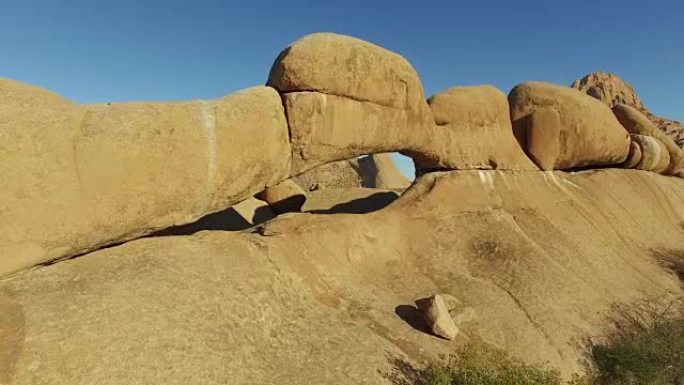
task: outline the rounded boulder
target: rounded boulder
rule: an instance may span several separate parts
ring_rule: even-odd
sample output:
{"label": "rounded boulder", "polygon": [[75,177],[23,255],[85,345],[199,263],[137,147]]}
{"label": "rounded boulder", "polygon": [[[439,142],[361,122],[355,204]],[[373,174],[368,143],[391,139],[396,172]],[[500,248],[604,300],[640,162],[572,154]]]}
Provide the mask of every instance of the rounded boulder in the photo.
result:
{"label": "rounded boulder", "polygon": [[[571,88],[540,82],[530,82],[517,85],[509,94],[510,114],[516,138],[543,170],[563,170],[583,167],[617,165],[625,161],[629,152],[629,138],[628,134],[612,113],[609,108],[598,100]],[[534,112],[542,109],[548,110],[541,116],[533,117]]]}

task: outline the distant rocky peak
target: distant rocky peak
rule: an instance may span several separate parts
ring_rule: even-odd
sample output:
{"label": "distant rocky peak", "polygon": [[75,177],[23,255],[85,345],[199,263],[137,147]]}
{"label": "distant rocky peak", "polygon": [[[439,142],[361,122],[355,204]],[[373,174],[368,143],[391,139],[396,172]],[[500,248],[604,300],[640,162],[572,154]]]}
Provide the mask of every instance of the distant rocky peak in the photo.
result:
{"label": "distant rocky peak", "polygon": [[684,147],[684,125],[676,121],[655,115],[647,109],[637,94],[634,88],[615,74],[599,71],[587,75],[580,79],[574,81],[570,86],[595,98],[600,100],[612,108],[617,104],[624,104],[634,108],[645,114],[659,129],[673,140],[680,147]]}
{"label": "distant rocky peak", "polygon": [[633,87],[614,74],[600,71],[589,74],[580,79],[576,80],[572,83],[571,87],[579,90],[602,101],[611,107],[617,104],[626,104],[639,110],[644,111],[645,107]]}

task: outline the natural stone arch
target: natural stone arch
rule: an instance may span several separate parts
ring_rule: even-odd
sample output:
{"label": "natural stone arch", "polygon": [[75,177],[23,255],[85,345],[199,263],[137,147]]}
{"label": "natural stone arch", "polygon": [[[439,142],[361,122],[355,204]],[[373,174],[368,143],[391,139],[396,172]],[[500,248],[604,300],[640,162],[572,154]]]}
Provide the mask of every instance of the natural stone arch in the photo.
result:
{"label": "natural stone arch", "polygon": [[[524,158],[520,148],[510,146],[505,99],[492,88],[450,92],[445,99],[463,101],[476,94],[478,103],[456,103],[458,110],[427,104],[417,73],[404,57],[367,42],[335,34],[312,34],[294,43],[278,56],[269,75],[268,86],[247,89],[216,100],[155,103],[115,103],[103,105],[77,105],[47,91],[0,78],[0,115],[7,118],[0,121],[0,174],[6,187],[0,191],[0,276],[43,262],[76,255],[110,244],[129,240],[169,227],[190,223],[209,213],[220,211],[316,166],[369,154],[399,152],[413,158],[418,170],[485,168],[534,170],[538,168]],[[500,156],[492,146],[481,152],[463,151],[486,137],[468,136],[458,112],[489,123],[493,109],[500,125],[478,124],[481,129],[497,133],[501,154],[515,154],[504,162],[470,159],[479,156]],[[440,125],[432,114],[439,111]],[[628,156],[626,148],[620,162]]]}

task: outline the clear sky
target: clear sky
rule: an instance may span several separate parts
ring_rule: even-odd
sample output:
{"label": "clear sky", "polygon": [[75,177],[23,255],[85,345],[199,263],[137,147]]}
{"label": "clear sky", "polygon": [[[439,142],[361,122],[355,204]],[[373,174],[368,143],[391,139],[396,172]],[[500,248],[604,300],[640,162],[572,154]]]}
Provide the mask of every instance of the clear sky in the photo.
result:
{"label": "clear sky", "polygon": [[644,102],[655,113],[684,122],[684,0],[563,1],[455,1],[348,0],[340,1],[176,1],[111,0],[107,1],[0,0],[0,77],[6,77],[46,87],[79,103],[136,100],[167,100],[218,97],[243,88],[264,83],[273,60],[286,45],[307,33],[325,31],[347,34],[370,41],[402,54],[413,64],[421,77],[427,96],[454,85],[493,84],[506,93],[516,84],[528,80],[540,80],[569,85],[573,80],[593,71],[602,70],[616,73],[635,87]]}

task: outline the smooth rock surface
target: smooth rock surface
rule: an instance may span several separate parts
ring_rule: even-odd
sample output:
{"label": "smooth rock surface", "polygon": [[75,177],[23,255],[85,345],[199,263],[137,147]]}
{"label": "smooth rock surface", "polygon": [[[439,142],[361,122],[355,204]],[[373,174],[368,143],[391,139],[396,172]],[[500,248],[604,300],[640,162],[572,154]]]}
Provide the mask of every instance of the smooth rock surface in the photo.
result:
{"label": "smooth rock surface", "polygon": [[432,96],[427,100],[438,129],[450,131],[453,135],[449,145],[450,158],[456,159],[458,169],[538,170],[536,166],[525,154],[522,148],[513,135],[508,102],[505,95],[495,87],[489,86],[473,86],[469,87],[453,87]]}
{"label": "smooth rock surface", "polygon": [[650,136],[631,134],[631,140],[639,146],[641,155],[641,158],[634,168],[654,172],[661,174],[666,172],[670,166],[670,157],[666,147],[660,140]]}
{"label": "smooth rock surface", "polygon": [[3,79],[0,83],[0,173],[3,177],[3,187],[0,191],[0,276],[43,262],[88,251],[104,245],[131,239],[168,227],[192,222],[204,215],[222,210],[289,176],[290,147],[286,122],[280,96],[273,88],[255,87],[212,101],[198,101],[155,103],[120,103],[78,106],[44,90]]}
{"label": "smooth rock surface", "polygon": [[[618,165],[626,160],[629,150],[629,136],[606,105],[595,99],[574,89],[541,82],[527,82],[514,87],[508,96],[514,132],[519,143],[526,145],[526,151],[535,159],[544,159],[544,170],[561,170],[585,167]],[[538,120],[529,118],[535,111],[542,108],[556,110],[560,125],[535,124]],[[548,150],[546,146],[535,146],[536,141],[549,145]],[[553,143],[557,143],[558,152],[556,155],[556,147]]]}

